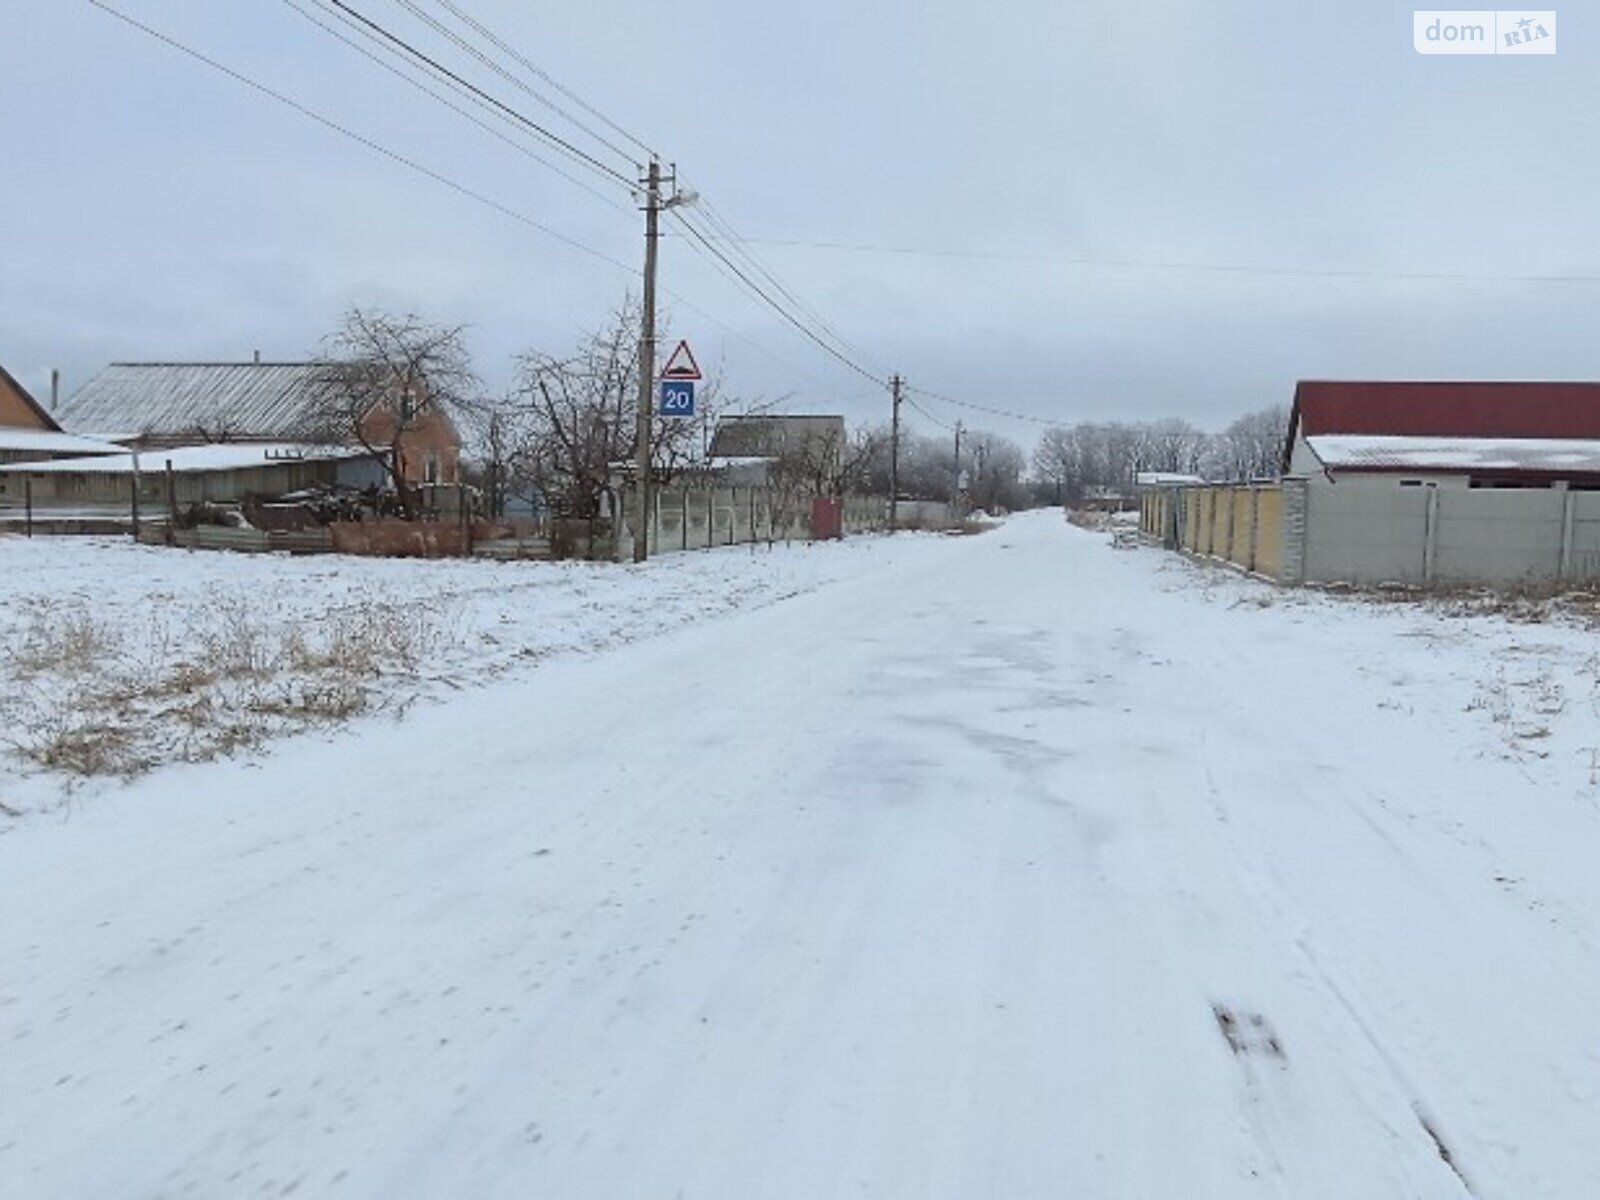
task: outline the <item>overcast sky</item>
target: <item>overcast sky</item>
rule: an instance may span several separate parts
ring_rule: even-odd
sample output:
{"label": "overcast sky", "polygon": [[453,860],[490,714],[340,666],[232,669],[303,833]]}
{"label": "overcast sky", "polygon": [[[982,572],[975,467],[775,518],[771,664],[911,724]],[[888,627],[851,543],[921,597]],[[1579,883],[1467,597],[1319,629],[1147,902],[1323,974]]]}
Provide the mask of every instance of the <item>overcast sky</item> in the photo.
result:
{"label": "overcast sky", "polygon": [[[1290,395],[1296,377],[1600,377],[1600,284],[1503,282],[1503,276],[1600,275],[1600,31],[1589,7],[1562,9],[1555,57],[1421,57],[1412,48],[1412,7],[1387,2],[1081,3],[820,0],[785,6],[730,0],[543,4],[530,0],[454,0],[555,79],[677,164],[771,271],[879,369],[902,371],[914,385],[1055,421],[1181,416],[1207,428]],[[606,201],[533,162],[335,41],[282,0],[108,0],[125,12],[623,266],[592,257],[395,164],[120,23],[83,0],[6,0],[0,62],[4,290],[0,292],[0,361],[43,398],[53,364],[73,389],[109,360],[303,358],[351,304],[386,306],[468,326],[476,363],[491,387],[507,386],[518,350],[563,351],[638,285],[642,220],[623,191],[573,167]],[[789,408],[883,420],[888,398],[817,349],[672,237],[662,245],[672,324],[742,397],[790,396]],[[532,99],[434,36],[395,0],[348,0],[518,107],[593,146]],[[1031,441],[1038,427],[921,400],[928,413]],[[1486,281],[1292,275],[1281,270],[1494,276]],[[1118,265],[1132,262],[1264,268],[1262,273]]]}

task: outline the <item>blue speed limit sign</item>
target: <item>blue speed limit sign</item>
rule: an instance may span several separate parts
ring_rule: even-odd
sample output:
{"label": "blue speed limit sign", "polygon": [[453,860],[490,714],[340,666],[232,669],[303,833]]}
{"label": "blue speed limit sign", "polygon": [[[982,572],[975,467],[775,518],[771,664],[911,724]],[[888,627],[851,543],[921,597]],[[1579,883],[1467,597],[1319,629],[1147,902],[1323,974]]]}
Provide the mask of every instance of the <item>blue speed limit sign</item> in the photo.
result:
{"label": "blue speed limit sign", "polygon": [[695,415],[695,384],[691,381],[664,381],[660,383],[658,412],[661,417],[691,417]]}

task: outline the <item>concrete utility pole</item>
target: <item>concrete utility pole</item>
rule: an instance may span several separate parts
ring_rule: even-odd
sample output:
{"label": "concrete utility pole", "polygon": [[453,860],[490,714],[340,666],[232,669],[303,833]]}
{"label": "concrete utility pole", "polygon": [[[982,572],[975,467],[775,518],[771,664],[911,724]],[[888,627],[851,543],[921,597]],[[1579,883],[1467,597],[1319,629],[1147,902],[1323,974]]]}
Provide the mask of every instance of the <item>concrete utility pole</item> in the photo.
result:
{"label": "concrete utility pole", "polygon": [[955,423],[954,438],[954,466],[952,496],[952,503],[956,503],[959,499],[961,488],[961,443],[963,428],[959,418]]}
{"label": "concrete utility pole", "polygon": [[652,405],[654,387],[656,282],[661,201],[661,173],[659,160],[651,159],[645,179],[644,209],[646,216],[646,241],[639,364],[638,405],[636,428],[636,468],[633,561],[639,564],[647,560],[650,494]]}
{"label": "concrete utility pole", "polygon": [[[646,243],[640,341],[635,490],[638,502],[633,558],[635,562],[644,562],[648,556],[648,536],[652,463],[651,428],[655,396],[656,286],[660,213],[665,210],[695,204],[696,193],[678,193],[675,164],[664,177],[658,160],[652,158],[641,181],[646,219]],[[663,197],[663,183],[672,191],[670,196]]]}
{"label": "concrete utility pole", "polygon": [[890,488],[891,492],[889,526],[891,532],[898,529],[898,467],[900,428],[900,409],[902,405],[904,380],[896,373],[891,380],[892,407]]}

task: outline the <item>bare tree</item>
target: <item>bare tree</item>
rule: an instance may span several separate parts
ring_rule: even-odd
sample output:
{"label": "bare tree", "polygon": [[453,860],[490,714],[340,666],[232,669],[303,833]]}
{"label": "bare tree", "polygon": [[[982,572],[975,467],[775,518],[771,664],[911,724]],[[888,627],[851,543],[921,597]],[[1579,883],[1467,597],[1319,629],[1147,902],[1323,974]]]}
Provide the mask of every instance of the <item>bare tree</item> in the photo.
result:
{"label": "bare tree", "polygon": [[1207,463],[1207,474],[1217,478],[1244,480],[1274,477],[1279,473],[1290,413],[1286,407],[1279,405],[1252,412],[1238,418],[1213,440]]}
{"label": "bare tree", "polygon": [[1026,459],[1020,447],[1005,437],[982,431],[974,431],[968,435],[967,444],[970,448],[967,494],[969,501],[977,508],[993,512],[1005,512],[1026,506],[1026,494],[1022,484],[1022,477],[1026,468]]}
{"label": "bare tree", "polygon": [[859,428],[847,437],[840,455],[835,494],[842,495],[875,492],[874,480],[881,463],[885,481],[882,494],[887,494],[887,464],[891,439],[890,429],[881,426]]}
{"label": "bare tree", "polygon": [[315,372],[316,399],[310,418],[310,435],[331,443],[359,445],[384,468],[406,519],[415,518],[417,506],[406,458],[407,445],[440,432],[453,441],[459,438],[453,417],[474,405],[478,382],[472,371],[461,327],[432,324],[413,314],[399,315],[353,307],[346,313],[341,328],[327,338]]}
{"label": "bare tree", "polygon": [[1083,441],[1077,428],[1055,426],[1045,430],[1035,450],[1033,461],[1035,474],[1052,487],[1055,503],[1061,504],[1081,496],[1085,481]]}
{"label": "bare tree", "polygon": [[[641,310],[630,296],[603,327],[584,337],[575,351],[565,357],[532,350],[520,356],[516,393],[502,417],[511,446],[507,470],[512,483],[527,488],[554,511],[569,517],[592,519],[603,513],[610,495],[613,469],[627,470],[635,453],[638,386],[638,346],[641,333]],[[657,482],[663,483],[703,456],[701,421],[659,419],[652,422],[652,468]],[[705,420],[711,420],[718,405],[718,385],[713,381],[701,386],[696,404]]]}

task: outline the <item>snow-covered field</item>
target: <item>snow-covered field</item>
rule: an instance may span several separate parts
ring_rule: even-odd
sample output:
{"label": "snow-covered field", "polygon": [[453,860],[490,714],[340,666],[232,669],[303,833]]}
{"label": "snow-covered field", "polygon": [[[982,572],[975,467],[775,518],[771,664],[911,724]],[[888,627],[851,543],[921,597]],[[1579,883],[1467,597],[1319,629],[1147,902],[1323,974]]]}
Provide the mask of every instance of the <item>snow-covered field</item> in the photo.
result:
{"label": "snow-covered field", "polygon": [[858,542],[660,559],[639,570],[580,563],[417,562],[332,556],[303,558],[172,551],[113,539],[0,537],[0,796],[0,820],[59,805],[69,794],[75,799],[112,790],[96,776],[126,777],[167,762],[200,760],[263,747],[294,733],[336,728],[353,718],[379,713],[402,716],[409,707],[530,669],[551,656],[601,651],[729,611],[773,602],[849,572],[865,548]]}
{"label": "snow-covered field", "polygon": [[69,806],[46,802],[58,775],[6,776],[26,811],[0,842],[0,1196],[1189,1197],[1579,1198],[1600,1195],[1600,727],[1594,635],[1575,624],[1535,624],[1277,590],[1034,514],[980,537],[878,539],[752,555],[746,549],[661,560],[646,570],[229,559],[107,547],[0,544],[3,596],[75,594],[135,642],[152,598],[240,594],[267,599],[284,622],[352,594],[408,588],[451,615],[408,665],[386,664],[373,688],[424,703],[379,705],[343,730],[278,739],[247,758],[161,766],[131,781],[89,783]]}

